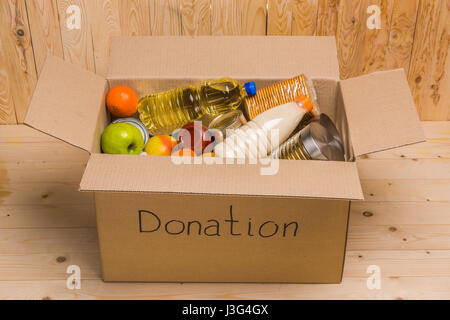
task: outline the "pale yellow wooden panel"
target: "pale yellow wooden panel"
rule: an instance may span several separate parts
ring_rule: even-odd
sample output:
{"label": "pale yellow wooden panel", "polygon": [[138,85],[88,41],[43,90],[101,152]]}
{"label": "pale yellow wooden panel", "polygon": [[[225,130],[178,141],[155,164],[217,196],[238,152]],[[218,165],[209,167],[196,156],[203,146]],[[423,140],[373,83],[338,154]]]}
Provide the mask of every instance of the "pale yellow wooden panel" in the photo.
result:
{"label": "pale yellow wooden panel", "polygon": [[318,11],[318,0],[290,0],[290,10],[292,13],[292,35],[299,35],[312,36],[316,34],[317,19]]}
{"label": "pale yellow wooden panel", "polygon": [[366,200],[371,201],[450,201],[450,179],[403,179],[399,180],[389,179],[374,179],[372,180],[362,180],[361,182],[364,195]]}
{"label": "pale yellow wooden panel", "polygon": [[367,273],[367,268],[372,265],[376,265],[380,267],[381,274],[385,277],[405,277],[409,276],[418,277],[450,277],[450,250],[405,250],[367,251],[361,250],[359,251],[348,251],[346,257],[344,272],[344,278],[362,278],[369,275]]}
{"label": "pale yellow wooden panel", "polygon": [[365,250],[450,250],[450,225],[405,225],[355,226],[350,224],[349,229],[347,249],[350,251]]}
{"label": "pale yellow wooden panel", "polygon": [[267,6],[268,0],[241,0],[242,22],[242,35],[266,35],[267,31]]}
{"label": "pale yellow wooden panel", "polygon": [[45,253],[58,254],[62,254],[66,252],[93,253],[99,253],[97,233],[96,228],[69,228],[47,229],[43,229],[1,229],[2,235],[0,243],[0,255],[25,254],[40,254]]}
{"label": "pale yellow wooden panel", "polygon": [[[95,65],[93,44],[92,33],[87,10],[87,4],[91,0],[57,0],[60,19],[60,24],[63,47],[64,55],[64,59],[69,62],[85,68],[91,71],[95,72]],[[71,27],[71,20],[78,11],[81,15],[81,24],[79,29]],[[74,9],[71,11],[67,10]]]}
{"label": "pale yellow wooden panel", "polygon": [[443,158],[439,159],[398,159],[362,160],[357,161],[358,172],[361,179],[450,179],[450,158]]}
{"label": "pale yellow wooden panel", "polygon": [[[1,122],[13,123],[12,109],[14,105],[17,122],[23,123],[33,91],[37,81],[36,69],[27,14],[26,7],[24,0],[4,0],[0,2],[0,27],[1,49],[2,53],[0,69],[0,78],[4,84],[0,85],[1,95],[0,109],[2,110]],[[12,97],[13,104],[10,102]]]}
{"label": "pale yellow wooden panel", "polygon": [[63,58],[63,49],[60,28],[58,9],[56,0],[27,0],[27,8],[31,33],[33,41],[33,47],[36,63],[36,67],[39,73],[45,61],[47,54],[49,54]]}
{"label": "pale yellow wooden panel", "polygon": [[338,57],[340,65],[340,75],[342,79],[346,79],[360,75],[363,60],[364,42],[366,30],[366,20],[367,0],[349,0],[345,1],[340,1],[339,10],[337,31],[336,34]]}
{"label": "pale yellow wooden panel", "polygon": [[436,159],[445,158],[450,158],[450,139],[429,139],[429,142],[412,145],[393,149],[376,153],[361,157],[361,158],[374,159],[394,159],[407,158],[411,159],[424,158]]}
{"label": "pale yellow wooden panel", "polygon": [[156,36],[163,35],[181,35],[182,32],[181,21],[180,7],[179,0],[149,0],[150,6],[150,12],[151,34]]}
{"label": "pale yellow wooden panel", "polygon": [[441,120],[450,119],[450,63],[449,44],[450,24],[450,7],[447,0],[423,0],[420,3],[417,15],[416,29],[409,73],[409,82],[412,89],[415,101],[422,120]]}
{"label": "pale yellow wooden panel", "polygon": [[[48,205],[79,204],[88,205],[93,204],[93,198],[92,194],[79,192],[79,183],[75,184],[65,184],[64,182],[54,183],[49,182],[31,183],[27,183],[10,182],[0,184],[0,205]],[[4,174],[0,169],[0,175]]]}
{"label": "pale yellow wooden panel", "polygon": [[66,284],[66,280],[22,281],[0,281],[0,299],[55,299],[155,299],[159,300],[164,299],[264,299],[298,300],[317,299],[368,299],[372,300],[389,299],[397,300],[418,299],[450,299],[450,277],[382,277],[382,290],[368,290],[366,285],[367,275],[362,278],[345,278],[341,284],[308,285],[252,284],[154,284],[136,283],[106,283],[100,280],[86,280],[81,283],[81,290],[68,290]]}
{"label": "pale yellow wooden panel", "polygon": [[4,205],[0,206],[0,228],[12,229],[25,228],[83,228],[96,227],[96,223],[95,208],[92,202],[91,204],[73,204],[51,205]]}
{"label": "pale yellow wooden panel", "polygon": [[316,31],[316,35],[321,36],[332,36],[336,35],[336,32],[338,20],[338,0],[319,0],[318,5],[317,24]]}
{"label": "pale yellow wooden panel", "polygon": [[364,226],[385,225],[394,226],[399,224],[406,225],[424,225],[431,224],[435,225],[442,224],[450,224],[450,202],[439,202],[435,201],[431,202],[392,202],[356,201],[351,203],[351,209],[350,224],[354,226]]}
{"label": "pale yellow wooden panel", "polygon": [[362,51],[362,64],[360,67],[360,74],[365,74],[386,69],[385,68],[385,61],[386,51],[389,41],[389,37],[391,26],[391,20],[394,0],[371,0],[366,3],[366,11],[369,5],[377,5],[380,9],[380,15],[381,29],[373,28],[375,29],[369,29],[367,24],[370,14],[365,11],[365,20],[363,20],[362,28],[366,29],[365,34]]}
{"label": "pale yellow wooden panel", "polygon": [[[8,172],[8,182],[15,182],[39,183],[46,182],[63,182],[76,184],[80,182],[83,173],[86,166],[86,161],[80,161],[78,162],[66,160],[67,161],[54,161],[50,159],[47,161],[38,161],[37,159],[34,161],[20,161],[4,163],[0,162],[0,167]],[[5,177],[0,177],[0,184],[6,181]]]}
{"label": "pale yellow wooden panel", "polygon": [[[11,85],[13,80],[12,79],[13,75],[8,65],[6,55],[5,56],[6,50],[3,49],[3,46],[0,42],[0,125],[11,124],[17,124],[16,114],[15,113],[14,102],[12,94],[12,89]],[[2,28],[1,20],[0,22],[0,28]]]}
{"label": "pale yellow wooden panel", "polygon": [[182,31],[183,35],[211,35],[211,0],[180,0],[180,11],[182,23]]}
{"label": "pale yellow wooden panel", "polygon": [[267,35],[292,35],[292,14],[289,9],[289,0],[268,0],[268,6]]}
{"label": "pale yellow wooden panel", "polygon": [[22,254],[0,255],[0,287],[1,285],[1,280],[41,280],[48,279],[55,280],[57,279],[62,280],[67,279],[68,275],[66,271],[69,266],[76,265],[80,267],[82,274],[82,279],[88,280],[93,279],[101,279],[101,272],[100,257],[98,252],[92,253],[87,252],[81,253],[77,252],[78,247],[71,247],[66,250],[56,253]]}
{"label": "pale yellow wooden panel", "polygon": [[218,36],[223,35],[242,35],[242,18],[240,0],[211,0],[211,13],[212,25],[211,29],[213,34]]}
{"label": "pale yellow wooden panel", "polygon": [[120,25],[121,27],[122,35],[127,36],[145,36],[151,34],[150,25],[150,15],[149,0],[120,0],[119,5]]}
{"label": "pale yellow wooden panel", "polygon": [[96,73],[103,76],[106,76],[107,71],[112,37],[121,35],[119,11],[119,2],[115,0],[98,0],[94,1],[86,1],[87,6],[88,18],[91,25],[93,45],[94,52]]}
{"label": "pale yellow wooden panel", "polygon": [[413,42],[416,23],[416,19],[419,0],[411,0],[405,1],[399,0],[395,0],[393,6],[393,10],[389,43],[387,48],[386,57],[386,69],[403,68],[408,75]]}

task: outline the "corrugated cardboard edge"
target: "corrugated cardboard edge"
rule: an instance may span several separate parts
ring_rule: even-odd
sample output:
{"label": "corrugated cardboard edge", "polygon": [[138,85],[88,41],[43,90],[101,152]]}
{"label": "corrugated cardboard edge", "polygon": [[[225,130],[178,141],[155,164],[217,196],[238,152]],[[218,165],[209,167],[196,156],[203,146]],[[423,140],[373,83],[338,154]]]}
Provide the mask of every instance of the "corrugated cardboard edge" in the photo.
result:
{"label": "corrugated cardboard edge", "polygon": [[93,154],[90,158],[78,190],[85,192],[129,192],[171,194],[183,194],[228,195],[260,197],[267,196],[273,197],[294,198],[364,200],[356,163],[310,161],[296,161],[280,160],[279,170],[274,176],[261,176],[261,164],[256,165],[246,164],[221,165],[217,164],[211,165],[204,164],[198,165],[193,164],[177,165],[173,164],[170,157],[151,157]]}
{"label": "corrugated cardboard edge", "polygon": [[[170,79],[208,79],[227,76],[238,79],[267,79],[267,75],[273,74],[272,79],[285,79],[296,76],[301,72],[313,77],[328,77],[335,80],[339,80],[339,66],[337,58],[335,37],[314,37],[296,36],[292,37],[274,36],[226,36],[222,37],[206,36],[185,37],[173,36],[157,36],[155,37],[116,37],[112,39],[110,63],[107,79],[147,78]],[[270,65],[266,63],[269,58]],[[172,61],[177,61],[176,66]]]}
{"label": "corrugated cardboard edge", "polygon": [[24,124],[30,127],[89,152],[99,152],[96,133],[106,125],[107,117],[104,101],[107,85],[107,80],[93,73],[66,62],[59,58],[48,55],[42,69],[41,74],[31,100]]}
{"label": "corrugated cardboard edge", "polygon": [[403,68],[389,71],[382,71],[346,80],[340,81],[340,88],[346,112],[352,145],[356,156],[372,153],[425,141],[425,137]]}

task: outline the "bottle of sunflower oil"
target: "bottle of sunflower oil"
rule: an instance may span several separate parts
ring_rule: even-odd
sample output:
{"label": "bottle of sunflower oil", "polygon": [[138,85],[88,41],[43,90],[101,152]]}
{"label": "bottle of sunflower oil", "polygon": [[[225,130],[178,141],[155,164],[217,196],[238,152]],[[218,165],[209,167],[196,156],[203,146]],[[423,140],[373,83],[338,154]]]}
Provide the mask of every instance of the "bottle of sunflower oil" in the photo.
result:
{"label": "bottle of sunflower oil", "polygon": [[254,82],[246,83],[244,86],[229,78],[221,79],[207,82],[198,87],[192,86],[172,90],[143,97],[139,100],[138,108],[140,119],[147,128],[151,135],[168,134],[172,134],[174,130],[178,129],[191,122],[200,119],[203,115],[212,114],[221,114],[238,108],[246,97],[256,94],[256,87]]}

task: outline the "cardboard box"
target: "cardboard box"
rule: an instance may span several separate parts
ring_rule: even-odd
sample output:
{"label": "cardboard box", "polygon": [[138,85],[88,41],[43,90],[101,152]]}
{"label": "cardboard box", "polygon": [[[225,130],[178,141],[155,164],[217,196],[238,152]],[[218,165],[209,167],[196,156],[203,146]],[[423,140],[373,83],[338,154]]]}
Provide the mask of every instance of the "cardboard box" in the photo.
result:
{"label": "cardboard box", "polygon": [[[356,156],[424,141],[424,137],[403,69],[386,71],[340,81],[335,42],[333,37],[124,37],[113,39],[108,75],[106,79],[50,56],[44,66],[25,121],[27,125],[90,152],[91,156],[80,185],[81,192],[94,192],[95,198],[103,276],[105,281],[196,282],[340,283],[342,277],[351,200],[364,200],[355,160]],[[242,82],[253,79],[260,88],[303,73],[313,79],[322,111],[334,119],[344,139],[347,162],[297,161],[279,161],[277,174],[264,176],[265,164],[206,164],[176,165],[167,157],[148,157],[100,154],[100,135],[110,121],[105,106],[105,95],[109,87],[119,84],[129,85],[142,95],[221,77],[228,76]]]}

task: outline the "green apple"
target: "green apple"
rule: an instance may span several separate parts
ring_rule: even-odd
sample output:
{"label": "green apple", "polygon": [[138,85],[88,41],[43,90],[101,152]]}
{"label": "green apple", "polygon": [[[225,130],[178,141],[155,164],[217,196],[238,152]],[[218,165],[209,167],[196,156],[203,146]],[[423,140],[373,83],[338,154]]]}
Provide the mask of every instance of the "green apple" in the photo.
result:
{"label": "green apple", "polygon": [[103,133],[101,139],[101,144],[103,152],[109,154],[118,154],[139,155],[143,152],[144,146],[144,140],[141,132],[138,128],[131,124],[127,123],[115,123],[108,126]]}

